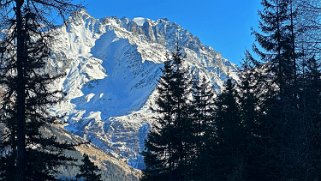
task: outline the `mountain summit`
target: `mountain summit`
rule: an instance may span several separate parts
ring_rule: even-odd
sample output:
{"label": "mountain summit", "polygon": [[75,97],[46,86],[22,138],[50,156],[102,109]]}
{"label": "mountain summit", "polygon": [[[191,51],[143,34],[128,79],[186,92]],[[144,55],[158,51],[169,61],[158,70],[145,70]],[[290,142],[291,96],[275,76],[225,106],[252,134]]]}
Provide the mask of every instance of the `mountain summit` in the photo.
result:
{"label": "mountain summit", "polygon": [[157,95],[155,89],[166,57],[166,53],[174,50],[177,39],[186,56],[185,65],[190,68],[190,72],[196,76],[206,76],[211,82],[217,93],[221,90],[223,84],[227,77],[236,78],[235,71],[236,67],[211,48],[202,44],[199,39],[180,26],[165,19],[160,19],[155,21],[141,17],[132,19],[111,17],[99,19],[94,18],[84,11],[80,11],[69,18],[66,25],[54,30],[56,40],[53,44],[53,58],[48,67],[48,71],[57,71],[67,74],[53,86],[62,88],[66,95],[66,100],[51,111],[54,113],[65,114],[66,130],[89,141],[105,152],[109,153],[118,158],[122,159],[135,168],[140,169],[144,167],[143,159],[140,154],[144,147],[144,142],[150,126],[153,121],[153,114],[149,107],[155,106],[154,102]]}

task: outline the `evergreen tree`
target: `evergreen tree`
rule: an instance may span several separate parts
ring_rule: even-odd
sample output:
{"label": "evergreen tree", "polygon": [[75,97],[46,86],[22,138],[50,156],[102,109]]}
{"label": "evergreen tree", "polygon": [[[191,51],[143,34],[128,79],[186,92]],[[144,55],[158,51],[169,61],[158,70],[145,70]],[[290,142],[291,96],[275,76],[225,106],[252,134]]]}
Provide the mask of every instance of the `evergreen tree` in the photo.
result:
{"label": "evergreen tree", "polygon": [[58,0],[52,1],[41,1],[6,0],[0,2],[1,20],[2,20],[1,29],[8,30],[1,34],[0,49],[1,67],[0,72],[1,78],[0,82],[3,93],[1,99],[1,112],[0,121],[4,126],[5,131],[1,139],[2,148],[1,155],[6,164],[2,165],[5,169],[4,180],[55,180],[55,167],[64,163],[70,159],[66,158],[63,153],[63,149],[69,149],[70,145],[57,142],[55,136],[44,136],[45,129],[51,126],[58,118],[50,114],[48,110],[53,104],[58,103],[62,98],[61,91],[52,89],[51,84],[62,75],[52,75],[46,71],[46,65],[49,59],[50,53],[49,45],[52,38],[49,33],[49,28],[53,27],[48,17],[55,11],[61,14],[67,14],[80,6],[73,6],[69,1]]}
{"label": "evergreen tree", "polygon": [[214,96],[215,94],[213,89],[210,85],[210,83],[205,76],[200,80],[194,80],[193,85],[193,89],[192,114],[191,114],[193,121],[194,125],[195,141],[196,149],[196,153],[198,157],[194,164],[195,172],[193,176],[195,180],[203,180],[208,179],[209,174],[210,170],[208,162],[209,155],[208,151],[208,147],[211,147],[211,145],[206,145],[210,142],[206,139],[212,138],[214,122],[213,123],[214,117]]}
{"label": "evergreen tree", "polygon": [[292,0],[262,0],[263,9],[260,13],[260,26],[261,32],[254,32],[255,37],[261,48],[254,46],[255,51],[265,63],[263,79],[267,85],[264,95],[264,100],[261,107],[262,111],[260,119],[260,135],[262,139],[263,147],[262,157],[266,158],[262,169],[266,170],[264,174],[262,180],[271,180],[298,179],[301,170],[298,157],[302,156],[302,131],[300,128],[301,123],[298,117],[298,104],[297,95],[298,91],[297,84],[297,55],[295,49],[295,26],[294,28],[295,11]]}
{"label": "evergreen tree", "polygon": [[83,163],[80,167],[80,174],[77,174],[76,178],[79,179],[81,179],[85,181],[101,181],[101,174],[98,172],[100,171],[97,166],[92,163],[89,158],[88,155],[84,154],[83,157],[82,161]]}
{"label": "evergreen tree", "polygon": [[254,48],[255,52],[259,55],[262,60],[268,64],[267,70],[266,71],[274,75],[268,75],[273,77],[272,83],[275,83],[279,90],[278,93],[282,96],[292,93],[290,90],[293,83],[295,79],[296,71],[296,57],[295,48],[293,44],[295,40],[292,31],[294,27],[291,20],[294,15],[292,8],[292,0],[286,0],[283,1],[279,0],[262,0],[263,10],[259,14],[261,19],[260,24],[260,28],[261,32],[253,32],[258,43],[263,50],[255,45]]}
{"label": "evergreen tree", "polygon": [[176,52],[172,54],[172,60],[165,63],[163,74],[160,79],[158,89],[159,97],[157,98],[156,103],[158,107],[155,111],[159,115],[156,119],[156,123],[149,134],[145,146],[146,149],[143,153],[145,161],[146,167],[143,171],[143,180],[189,180],[193,165],[192,164],[195,154],[195,145],[193,141],[194,136],[193,131],[193,121],[190,117],[190,102],[189,97],[191,93],[191,81],[188,75],[188,71],[183,65],[183,57],[177,45]]}
{"label": "evergreen tree", "polygon": [[236,95],[235,86],[231,79],[228,79],[225,86],[225,90],[217,97],[215,105],[216,105],[215,122],[216,126],[215,135],[215,140],[210,161],[212,164],[212,175],[211,179],[222,180],[243,180],[244,164],[244,131],[241,124],[241,118],[239,109],[238,105],[236,101]]}
{"label": "evergreen tree", "polygon": [[260,180],[262,175],[264,174],[264,170],[262,170],[260,166],[262,161],[261,152],[261,148],[259,127],[260,123],[259,116],[259,97],[261,90],[259,87],[259,73],[257,69],[258,63],[253,58],[249,52],[246,52],[246,57],[243,63],[241,71],[239,72],[239,76],[240,80],[238,84],[238,100],[240,108],[241,123],[244,130],[244,179],[248,181],[254,180]]}
{"label": "evergreen tree", "polygon": [[172,114],[173,110],[172,105],[174,101],[172,97],[172,86],[171,82],[173,78],[173,69],[171,61],[166,61],[164,65],[163,74],[159,82],[159,86],[157,88],[159,95],[156,100],[156,104],[160,107],[155,111],[161,115],[157,118],[157,122],[153,126],[152,130],[149,132],[147,140],[145,142],[145,147],[146,149],[143,153],[146,166],[145,170],[143,170],[143,176],[142,180],[166,180],[169,176],[169,174],[173,171],[173,167],[174,163],[172,161],[171,155],[172,150],[171,135],[174,135],[173,130],[173,123]]}
{"label": "evergreen tree", "polygon": [[242,124],[246,131],[247,131],[247,135],[251,137],[255,134],[257,134],[257,109],[258,101],[256,95],[256,90],[257,92],[256,85],[256,74],[255,69],[253,65],[251,65],[250,60],[247,58],[243,64],[242,69],[239,74],[240,80],[238,86],[239,90],[238,92],[238,96],[240,107],[242,122]]}
{"label": "evergreen tree", "polygon": [[302,83],[303,84],[302,95],[301,94],[302,100],[301,112],[302,116],[301,119],[303,119],[305,124],[304,127],[306,131],[306,143],[307,147],[305,151],[307,152],[307,157],[305,161],[306,166],[305,170],[306,172],[304,177],[308,180],[321,180],[321,175],[319,170],[321,169],[321,146],[320,142],[321,138],[321,78],[320,65],[314,56],[307,61],[307,68],[304,79]]}

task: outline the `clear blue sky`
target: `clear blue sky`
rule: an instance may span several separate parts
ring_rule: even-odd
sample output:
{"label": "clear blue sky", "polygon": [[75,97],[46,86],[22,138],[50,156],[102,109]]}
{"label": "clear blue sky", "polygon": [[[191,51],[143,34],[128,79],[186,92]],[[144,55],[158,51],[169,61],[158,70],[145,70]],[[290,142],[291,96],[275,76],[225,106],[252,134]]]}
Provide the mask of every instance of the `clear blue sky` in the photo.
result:
{"label": "clear blue sky", "polygon": [[219,52],[226,58],[236,63],[240,62],[246,49],[250,49],[253,41],[251,34],[251,27],[256,28],[258,23],[258,17],[257,13],[260,7],[260,0],[78,0],[83,2],[88,12],[93,16],[97,18],[100,18],[108,16],[126,17],[130,18],[139,17],[144,17],[155,20],[162,18],[167,18],[171,21],[176,22],[196,36],[200,38],[203,43],[212,47]]}

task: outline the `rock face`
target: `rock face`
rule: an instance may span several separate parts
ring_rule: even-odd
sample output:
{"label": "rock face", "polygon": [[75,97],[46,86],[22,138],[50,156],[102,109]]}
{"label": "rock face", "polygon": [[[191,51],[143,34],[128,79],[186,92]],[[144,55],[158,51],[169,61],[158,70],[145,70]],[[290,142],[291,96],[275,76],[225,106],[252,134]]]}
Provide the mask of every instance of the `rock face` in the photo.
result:
{"label": "rock face", "polygon": [[120,19],[114,17],[99,19],[95,19],[82,10],[70,18],[66,25],[54,30],[56,40],[53,44],[53,58],[48,67],[48,71],[58,71],[67,74],[53,86],[60,88],[66,93],[66,101],[51,110],[55,113],[62,114],[67,113],[64,121],[67,123],[66,130],[87,140],[103,151],[111,154],[127,162],[130,166],[140,169],[144,167],[143,159],[140,153],[143,149],[145,139],[153,119],[153,113],[148,109],[154,105],[157,82],[161,74],[161,68],[166,58],[166,53],[174,50],[177,38],[186,55],[185,65],[190,68],[190,72],[196,76],[205,76],[210,79],[215,90],[219,92],[225,79],[229,76],[236,79],[235,66],[211,48],[202,44],[199,39],[180,26],[165,19],[154,21],[143,18],[135,18],[131,20],[126,18]]}
{"label": "rock face", "polygon": [[70,143],[76,145],[75,150],[66,150],[64,154],[68,157],[72,158],[76,161],[72,164],[65,164],[57,168],[57,177],[61,180],[74,180],[76,176],[79,172],[79,165],[83,164],[82,159],[84,154],[90,155],[90,158],[92,162],[99,167],[101,175],[102,180],[107,181],[139,181],[141,175],[141,171],[133,168],[121,161],[106,153],[94,146],[90,144],[81,144],[85,142],[83,139],[69,133],[65,129],[60,126],[54,125],[53,127],[47,128],[43,130],[44,135],[50,135],[54,134],[57,138],[59,140]]}

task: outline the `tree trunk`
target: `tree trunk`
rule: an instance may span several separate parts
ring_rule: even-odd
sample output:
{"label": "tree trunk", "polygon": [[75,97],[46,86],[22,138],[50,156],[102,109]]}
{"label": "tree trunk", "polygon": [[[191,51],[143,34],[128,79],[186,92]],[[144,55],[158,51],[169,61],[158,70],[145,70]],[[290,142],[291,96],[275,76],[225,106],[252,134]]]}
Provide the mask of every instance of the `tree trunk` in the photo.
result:
{"label": "tree trunk", "polygon": [[21,9],[22,9],[23,1],[19,0],[15,0],[16,4],[16,12],[15,10],[17,24],[16,25],[17,40],[16,44],[17,48],[17,121],[17,162],[16,181],[24,181],[25,179],[26,154],[25,131],[25,90],[24,61],[26,61],[25,52],[25,31],[23,25],[23,21]]}

